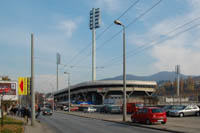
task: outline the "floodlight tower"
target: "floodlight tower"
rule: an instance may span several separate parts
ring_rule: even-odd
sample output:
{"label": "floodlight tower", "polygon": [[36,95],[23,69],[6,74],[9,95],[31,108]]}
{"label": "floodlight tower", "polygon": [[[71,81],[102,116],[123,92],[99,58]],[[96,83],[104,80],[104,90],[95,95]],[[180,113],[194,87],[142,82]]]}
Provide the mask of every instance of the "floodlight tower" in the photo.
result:
{"label": "floodlight tower", "polygon": [[94,9],[90,10],[90,17],[89,26],[91,31],[92,29],[92,81],[95,81],[96,79],[96,36],[95,29],[100,27],[100,8],[92,8]]}
{"label": "floodlight tower", "polygon": [[58,92],[59,85],[58,87],[59,83],[58,74],[59,73],[58,70],[58,66],[61,62],[60,59],[61,61],[60,53],[57,53],[56,55],[56,59],[57,69],[56,70],[57,74],[56,79],[57,77],[56,84],[56,88]]}

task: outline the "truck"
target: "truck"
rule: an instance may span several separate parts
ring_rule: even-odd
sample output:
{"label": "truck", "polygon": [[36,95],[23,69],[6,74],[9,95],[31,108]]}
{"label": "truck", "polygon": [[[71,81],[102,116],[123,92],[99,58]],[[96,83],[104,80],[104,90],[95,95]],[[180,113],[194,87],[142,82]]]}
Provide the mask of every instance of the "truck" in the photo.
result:
{"label": "truck", "polygon": [[131,113],[139,111],[137,110],[144,107],[144,104],[142,103],[127,103],[127,113]]}

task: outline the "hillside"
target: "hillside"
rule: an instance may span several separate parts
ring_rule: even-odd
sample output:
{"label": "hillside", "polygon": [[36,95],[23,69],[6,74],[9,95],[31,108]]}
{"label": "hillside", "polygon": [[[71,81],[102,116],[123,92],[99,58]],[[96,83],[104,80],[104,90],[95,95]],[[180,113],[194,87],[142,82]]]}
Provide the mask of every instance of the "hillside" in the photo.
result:
{"label": "hillside", "polygon": [[[175,78],[175,72],[161,71],[163,72],[159,72],[152,75],[146,76],[139,76],[128,74],[127,75],[127,80],[138,80],[153,81],[158,81],[156,82],[163,81],[170,81],[168,80],[173,81]],[[123,75],[119,75],[121,76],[111,77],[113,78],[102,79],[105,80],[121,80],[123,79]],[[180,77],[185,79],[186,78],[191,75],[187,75],[181,74],[181,76]]]}

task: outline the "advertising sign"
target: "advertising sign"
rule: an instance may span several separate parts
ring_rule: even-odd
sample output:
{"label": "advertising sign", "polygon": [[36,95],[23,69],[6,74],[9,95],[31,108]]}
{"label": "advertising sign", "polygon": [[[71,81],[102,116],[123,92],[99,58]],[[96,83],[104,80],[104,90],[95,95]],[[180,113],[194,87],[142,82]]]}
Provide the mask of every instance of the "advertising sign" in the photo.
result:
{"label": "advertising sign", "polygon": [[13,82],[0,82],[0,94],[9,95],[16,95],[16,83],[15,82],[11,83]]}

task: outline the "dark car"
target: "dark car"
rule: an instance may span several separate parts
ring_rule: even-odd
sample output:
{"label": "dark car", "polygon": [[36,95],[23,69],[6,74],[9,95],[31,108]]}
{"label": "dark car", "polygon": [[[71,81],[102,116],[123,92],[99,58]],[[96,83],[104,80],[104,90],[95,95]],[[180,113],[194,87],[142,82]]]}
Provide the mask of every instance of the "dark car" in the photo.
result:
{"label": "dark car", "polygon": [[53,113],[51,109],[47,108],[46,107],[43,111],[43,115],[52,115]]}
{"label": "dark car", "polygon": [[112,114],[117,113],[119,113],[117,114],[122,113],[121,106],[108,106],[107,109],[107,113],[114,113]]}
{"label": "dark car", "polygon": [[165,105],[163,108],[163,109],[166,113],[167,116],[169,116],[169,112],[172,110],[174,110],[180,105]]}

